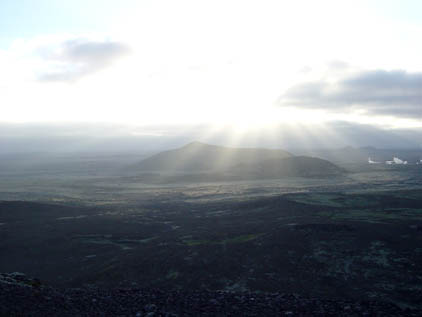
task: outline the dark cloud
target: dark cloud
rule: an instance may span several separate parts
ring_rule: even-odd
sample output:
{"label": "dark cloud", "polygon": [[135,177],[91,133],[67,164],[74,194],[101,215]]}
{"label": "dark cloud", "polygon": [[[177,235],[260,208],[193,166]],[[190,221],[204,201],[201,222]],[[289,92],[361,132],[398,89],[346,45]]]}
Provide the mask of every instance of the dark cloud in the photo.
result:
{"label": "dark cloud", "polygon": [[333,83],[324,80],[305,83],[291,87],[285,94],[280,97],[280,104],[286,106],[294,106],[304,108],[322,109],[333,111],[347,111],[353,109],[365,110],[370,114],[390,115],[409,118],[422,119],[422,73],[410,73],[400,70],[390,71],[377,70],[362,72],[356,75],[349,76],[339,81]]}
{"label": "dark cloud", "polygon": [[74,39],[61,43],[58,47],[41,50],[39,52],[42,58],[49,63],[49,70],[39,75],[39,81],[74,81],[80,78],[98,71],[105,68],[113,63],[117,59],[129,53],[131,49],[126,45],[120,42],[108,41],[95,41],[83,39]]}

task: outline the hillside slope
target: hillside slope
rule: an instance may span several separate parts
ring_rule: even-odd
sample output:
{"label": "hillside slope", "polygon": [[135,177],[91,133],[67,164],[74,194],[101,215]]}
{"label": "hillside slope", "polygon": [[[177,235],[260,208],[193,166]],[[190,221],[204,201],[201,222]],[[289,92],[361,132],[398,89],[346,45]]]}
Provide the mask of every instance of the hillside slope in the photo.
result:
{"label": "hillside slope", "polygon": [[141,289],[137,288],[127,289],[100,289],[94,288],[58,289],[42,284],[39,280],[27,277],[23,274],[15,272],[10,274],[0,273],[0,316],[123,316],[233,316],[237,315],[258,316],[292,315],[309,316],[348,316],[352,315],[413,316],[421,315],[419,310],[403,310],[391,303],[372,301],[361,302],[346,300],[332,300],[300,297],[296,294],[264,293],[239,293],[220,291],[197,291],[187,290],[171,291],[164,289]]}
{"label": "hillside slope", "polygon": [[287,177],[289,176],[294,177],[307,177],[328,176],[341,174],[342,170],[338,167],[329,161],[317,158],[302,156],[296,156],[280,159],[275,159],[265,160],[257,164],[249,165],[239,165],[234,168],[234,172],[237,174],[255,176],[253,177],[262,178]]}
{"label": "hillside slope", "polygon": [[223,173],[227,176],[232,176],[236,178],[270,178],[288,176],[298,176],[302,177],[321,176],[340,174],[343,171],[335,165],[328,161],[316,158],[303,156],[294,156],[289,152],[282,150],[274,150],[258,148],[231,148],[205,144],[198,142],[194,142],[178,149],[162,152],[155,155],[142,161],[134,167],[139,171],[148,172],[216,173]]}
{"label": "hillside slope", "polygon": [[264,160],[290,157],[293,155],[283,150],[256,149],[256,148],[251,149],[247,148],[232,148],[205,144],[198,142],[192,142],[180,148],[159,153],[142,161],[137,167],[146,171],[182,171],[187,172],[210,171],[218,171],[225,170],[239,164],[252,164]]}

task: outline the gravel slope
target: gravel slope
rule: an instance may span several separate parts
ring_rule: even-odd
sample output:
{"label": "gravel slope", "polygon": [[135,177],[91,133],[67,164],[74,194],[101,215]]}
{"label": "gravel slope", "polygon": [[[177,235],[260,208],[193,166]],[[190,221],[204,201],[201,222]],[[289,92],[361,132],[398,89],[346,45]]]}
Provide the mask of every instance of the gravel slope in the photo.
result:
{"label": "gravel slope", "polygon": [[0,316],[150,316],[199,316],[422,316],[422,311],[402,310],[393,304],[377,302],[357,302],[308,299],[292,294],[279,294],[235,293],[219,291],[170,291],[155,289],[100,289],[94,288],[58,289],[40,284],[40,280],[29,278],[21,273],[0,273]]}

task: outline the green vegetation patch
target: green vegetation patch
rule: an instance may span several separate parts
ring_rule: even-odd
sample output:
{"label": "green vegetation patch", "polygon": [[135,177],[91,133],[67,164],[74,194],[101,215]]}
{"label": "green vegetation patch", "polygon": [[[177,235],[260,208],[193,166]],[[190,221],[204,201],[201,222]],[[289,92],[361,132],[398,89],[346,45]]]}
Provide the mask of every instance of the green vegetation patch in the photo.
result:
{"label": "green vegetation patch", "polygon": [[183,240],[183,243],[189,246],[205,245],[212,244],[216,244],[209,240],[192,240],[188,239],[190,240]]}
{"label": "green vegetation patch", "polygon": [[250,234],[246,235],[243,235],[236,237],[228,239],[223,240],[221,243],[241,243],[250,241],[255,239],[259,237],[261,235],[259,234]]}
{"label": "green vegetation patch", "polygon": [[179,272],[174,270],[170,270],[166,276],[167,279],[172,279],[172,280],[176,279],[179,275]]}
{"label": "green vegetation patch", "polygon": [[391,220],[410,220],[408,219],[418,220],[422,219],[422,209],[398,208],[393,209],[386,209],[382,210],[370,209],[354,209],[343,211],[344,210],[331,211],[327,211],[319,212],[318,215],[322,217],[328,217],[333,220],[348,220],[370,222],[381,222]]}
{"label": "green vegetation patch", "polygon": [[183,240],[183,243],[189,246],[206,245],[217,245],[222,244],[220,245],[228,244],[243,243],[248,242],[254,240],[263,234],[248,234],[246,235],[241,235],[236,237],[220,240],[203,240],[187,239]]}
{"label": "green vegetation patch", "polygon": [[367,255],[362,258],[363,260],[367,262],[371,262],[379,266],[386,267],[391,267],[390,263],[389,258],[392,254],[392,252],[390,249],[386,248],[384,243],[380,241],[373,241],[371,244],[370,249]]}
{"label": "green vegetation patch", "polygon": [[372,195],[356,194],[328,193],[306,193],[300,194],[288,195],[288,198],[294,201],[301,203],[312,205],[316,205],[333,207],[352,208],[357,208],[377,206],[379,203],[377,198]]}
{"label": "green vegetation patch", "polygon": [[81,241],[79,242],[94,244],[112,245],[117,246],[124,250],[129,250],[138,245],[147,243],[158,238],[157,236],[143,239],[114,238],[113,235],[109,234],[104,235],[100,234],[92,234],[88,235],[77,235],[72,238]]}
{"label": "green vegetation patch", "polygon": [[422,198],[422,190],[399,190],[397,191],[387,191],[388,195],[399,198],[404,198],[417,200],[421,200]]}
{"label": "green vegetation patch", "polygon": [[341,207],[342,203],[335,200],[341,198],[342,196],[341,194],[323,193],[306,193],[304,194],[300,194],[288,195],[287,197],[292,200],[301,203],[313,205],[319,205],[335,207]]}

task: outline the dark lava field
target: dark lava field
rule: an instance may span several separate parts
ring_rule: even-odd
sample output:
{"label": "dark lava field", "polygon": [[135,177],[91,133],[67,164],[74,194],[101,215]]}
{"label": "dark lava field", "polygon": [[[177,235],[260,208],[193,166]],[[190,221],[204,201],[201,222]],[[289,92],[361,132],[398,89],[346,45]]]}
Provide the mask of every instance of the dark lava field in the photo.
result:
{"label": "dark lava field", "polygon": [[[377,301],[391,303],[401,308],[421,308],[422,288],[422,204],[421,175],[414,173],[375,171],[355,174],[351,177],[333,180],[312,180],[294,179],[279,181],[236,182],[220,184],[174,184],[149,186],[127,178],[80,178],[73,183],[56,178],[34,179],[35,185],[26,181],[19,193],[14,186],[19,186],[19,180],[2,185],[0,208],[0,272],[21,272],[40,279],[43,283],[57,288],[94,287],[102,289],[128,288],[159,289],[171,291],[209,291],[273,293],[277,292],[324,300]],[[40,195],[34,188],[44,188],[45,195]]]}

